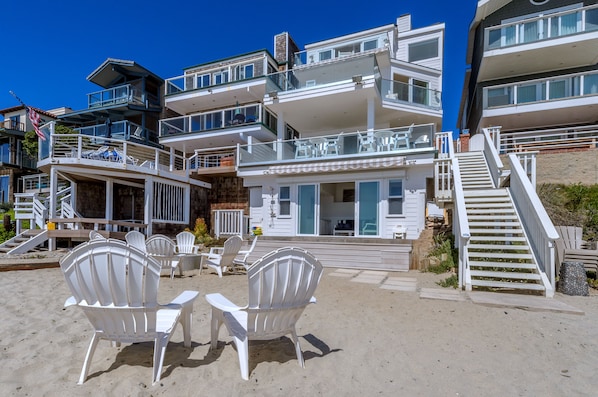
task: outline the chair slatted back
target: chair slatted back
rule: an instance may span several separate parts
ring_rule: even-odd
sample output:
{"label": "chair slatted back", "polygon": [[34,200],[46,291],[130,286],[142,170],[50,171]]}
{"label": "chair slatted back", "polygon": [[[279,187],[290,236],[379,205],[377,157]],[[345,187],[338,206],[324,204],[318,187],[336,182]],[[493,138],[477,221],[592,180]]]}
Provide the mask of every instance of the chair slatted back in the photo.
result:
{"label": "chair slatted back", "polygon": [[87,243],[81,244],[60,260],[60,265],[67,284],[78,305],[81,307],[96,330],[102,330],[104,337],[117,341],[128,342],[152,340],[155,336],[156,324],[157,300],[160,271],[160,264],[143,252],[119,240],[108,239],[104,240],[92,240]]}
{"label": "chair slatted back", "polygon": [[125,236],[125,240],[129,245],[139,249],[144,252],[146,251],[146,238],[144,234],[138,231],[133,230],[128,232]]}
{"label": "chair slatted back", "polygon": [[239,251],[242,245],[242,240],[240,236],[236,235],[230,237],[225,241],[219,264],[223,267],[227,267],[232,266],[233,262]]}
{"label": "chair slatted back", "polygon": [[195,239],[195,235],[188,231],[183,231],[176,235],[177,249],[179,253],[184,253],[189,254],[196,253]]}
{"label": "chair slatted back", "polygon": [[251,339],[266,339],[287,334],[297,321],[313,296],[322,274],[322,265],[312,254],[300,248],[290,247],[285,247],[267,254],[254,263],[248,270],[249,288],[248,323],[248,334]]}

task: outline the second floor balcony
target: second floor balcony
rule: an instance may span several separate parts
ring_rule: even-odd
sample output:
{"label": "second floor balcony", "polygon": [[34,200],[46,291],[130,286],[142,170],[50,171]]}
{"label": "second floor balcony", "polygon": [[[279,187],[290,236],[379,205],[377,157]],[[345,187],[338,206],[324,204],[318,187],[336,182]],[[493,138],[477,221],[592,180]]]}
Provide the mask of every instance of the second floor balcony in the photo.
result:
{"label": "second floor balcony", "polygon": [[557,125],[587,123],[596,121],[593,110],[598,102],[598,70],[590,72],[571,74],[542,79],[524,81],[508,84],[485,87],[483,91],[483,109],[484,125],[501,125],[505,129],[534,127],[538,125]]}
{"label": "second floor balcony", "polygon": [[21,132],[25,132],[25,123],[18,121],[10,119],[6,119],[0,122],[0,129],[3,130],[16,131]]}
{"label": "second floor balcony", "polygon": [[434,149],[434,142],[435,124],[425,124],[360,132],[351,132],[328,135],[320,135],[306,138],[241,145],[239,151],[238,166],[243,167],[284,163],[296,163],[368,157],[395,155],[405,155],[414,153],[427,152]]}
{"label": "second floor balcony", "polygon": [[598,4],[573,9],[546,11],[542,15],[486,28],[484,32],[484,56],[480,67],[479,80],[488,80],[506,76],[530,74],[536,72],[541,64],[542,70],[557,70],[595,64],[595,49],[598,45]]}
{"label": "second floor balcony", "polygon": [[416,84],[408,84],[403,82],[384,79],[379,79],[377,82],[381,96],[383,101],[399,104],[406,104],[429,108],[435,110],[442,110],[441,91],[428,88],[428,83],[423,81]]}

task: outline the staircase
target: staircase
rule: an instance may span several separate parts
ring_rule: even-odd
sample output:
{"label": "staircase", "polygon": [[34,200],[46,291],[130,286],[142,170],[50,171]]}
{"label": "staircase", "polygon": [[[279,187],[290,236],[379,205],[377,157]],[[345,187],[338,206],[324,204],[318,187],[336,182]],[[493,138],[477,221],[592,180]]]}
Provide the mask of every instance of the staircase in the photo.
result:
{"label": "staircase", "polygon": [[21,254],[32,251],[38,251],[45,250],[45,248],[39,247],[48,240],[47,234],[47,230],[35,229],[30,229],[0,244],[0,253],[5,254]]}
{"label": "staircase", "polygon": [[519,290],[537,294],[545,291],[545,287],[535,259],[508,188],[495,188],[482,152],[467,152],[456,154],[462,181],[467,220],[469,224],[470,238],[467,247],[467,258],[470,281],[466,281],[471,288],[482,288]]}

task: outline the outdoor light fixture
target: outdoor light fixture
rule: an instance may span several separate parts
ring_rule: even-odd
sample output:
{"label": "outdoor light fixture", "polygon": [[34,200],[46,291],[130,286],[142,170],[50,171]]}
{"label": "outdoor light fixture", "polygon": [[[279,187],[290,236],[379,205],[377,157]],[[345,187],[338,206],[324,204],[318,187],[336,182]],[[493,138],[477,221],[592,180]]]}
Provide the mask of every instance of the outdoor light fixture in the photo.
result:
{"label": "outdoor light fixture", "polygon": [[278,98],[277,96],[277,92],[275,91],[271,91],[273,92],[268,92],[268,96],[272,99],[274,100]]}
{"label": "outdoor light fixture", "polygon": [[357,85],[361,85],[362,83],[362,75],[355,75],[352,77],[352,81]]}

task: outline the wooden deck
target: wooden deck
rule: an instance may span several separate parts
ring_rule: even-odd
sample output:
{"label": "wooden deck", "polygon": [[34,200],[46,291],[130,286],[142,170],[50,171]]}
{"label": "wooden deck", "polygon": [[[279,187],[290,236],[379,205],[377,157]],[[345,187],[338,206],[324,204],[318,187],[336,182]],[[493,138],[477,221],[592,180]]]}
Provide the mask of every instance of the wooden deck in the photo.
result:
{"label": "wooden deck", "polygon": [[280,248],[288,246],[300,247],[309,251],[317,257],[324,267],[351,268],[369,270],[404,271],[408,271],[411,263],[412,240],[398,240],[344,237],[298,237],[280,238],[260,236],[253,253],[248,257],[248,262],[252,263],[268,252]]}

